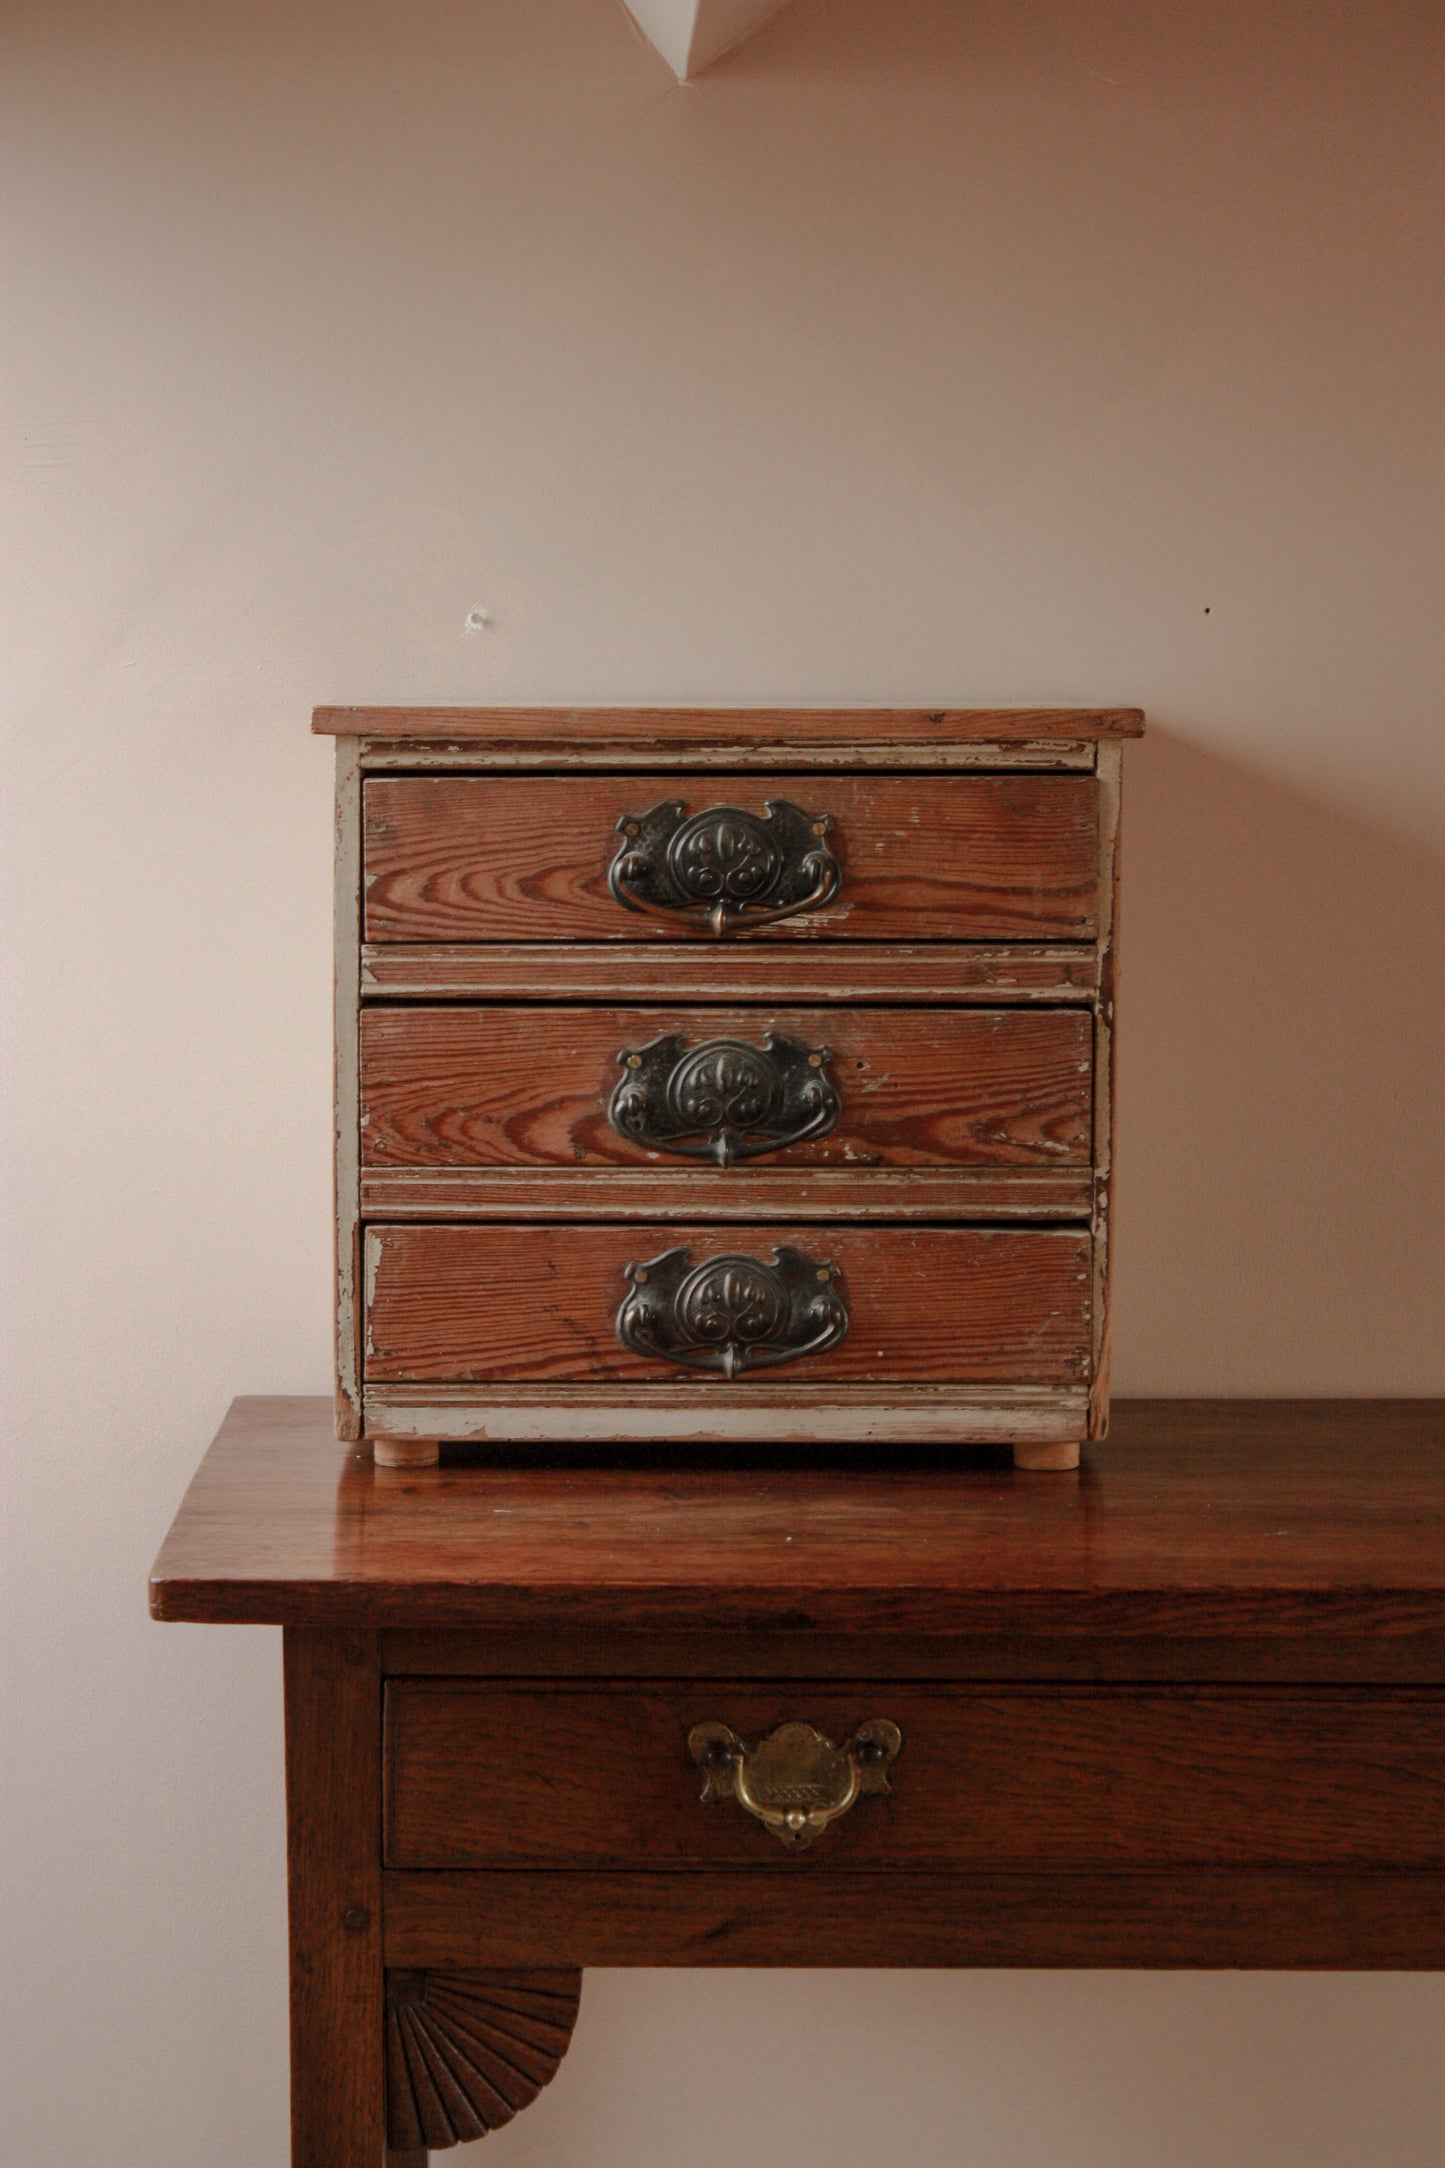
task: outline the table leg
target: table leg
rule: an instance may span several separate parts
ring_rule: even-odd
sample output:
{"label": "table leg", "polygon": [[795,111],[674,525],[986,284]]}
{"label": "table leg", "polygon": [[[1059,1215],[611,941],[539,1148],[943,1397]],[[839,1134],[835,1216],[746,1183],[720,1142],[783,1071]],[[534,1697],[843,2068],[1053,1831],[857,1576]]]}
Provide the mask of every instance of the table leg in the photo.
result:
{"label": "table leg", "polygon": [[284,1635],[291,2013],[292,2168],[379,2168],[387,2157],[395,2168],[424,2168],[426,2154],[385,2155],[380,1854],[381,1796],[381,1682],[376,1634],[289,1626]]}

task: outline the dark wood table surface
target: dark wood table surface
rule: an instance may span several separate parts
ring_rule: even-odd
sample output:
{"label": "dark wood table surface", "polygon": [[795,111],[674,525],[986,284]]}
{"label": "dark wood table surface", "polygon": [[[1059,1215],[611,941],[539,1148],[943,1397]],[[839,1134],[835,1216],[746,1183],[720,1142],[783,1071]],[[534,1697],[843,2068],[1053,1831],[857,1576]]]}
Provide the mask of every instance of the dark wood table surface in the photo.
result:
{"label": "dark wood table surface", "polygon": [[334,1442],[329,1401],[317,1397],[238,1399],[186,1495],[151,1577],[152,1614],[164,1620],[427,1627],[565,1625],[678,1630],[696,1626],[811,1633],[1360,1635],[1415,1638],[1445,1633],[1445,1403],[1430,1401],[1121,1401],[1110,1434],[1075,1475],[1023,1478],[1004,1465],[959,1465],[955,1455],[812,1459],[767,1453],[745,1468],[629,1456],[500,1466],[454,1461],[427,1473],[375,1470],[367,1449]]}
{"label": "dark wood table surface", "polygon": [[[295,2162],[316,2168],[378,2168],[389,2100],[392,2161],[408,2164],[525,2104],[565,2047],[578,1967],[588,1964],[1203,1964],[1435,1967],[1445,1963],[1445,1402],[1125,1401],[1077,1474],[1030,1475],[953,1454],[759,1454],[750,1466],[607,1452],[390,1471],[335,1438],[327,1400],[238,1400],[196,1475],[153,1571],[151,1608],[158,1619],[285,1626]],[[889,1798],[866,1799],[795,1857],[734,1805],[700,1807],[687,1727],[706,1716],[754,1733],[801,1716],[826,1729],[884,1715],[899,1719],[905,1739]],[[486,2005],[531,2038],[532,2077],[512,2104],[462,2105],[426,2073]]]}

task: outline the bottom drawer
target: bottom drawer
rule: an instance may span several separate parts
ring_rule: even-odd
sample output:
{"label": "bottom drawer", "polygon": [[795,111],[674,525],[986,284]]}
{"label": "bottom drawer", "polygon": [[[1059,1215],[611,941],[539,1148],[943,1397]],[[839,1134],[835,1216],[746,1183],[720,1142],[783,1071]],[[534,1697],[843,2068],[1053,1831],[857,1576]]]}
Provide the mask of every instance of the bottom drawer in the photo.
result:
{"label": "bottom drawer", "polygon": [[[785,1871],[801,1862],[870,1867],[1087,1871],[1136,1867],[1430,1867],[1445,1863],[1445,1696],[1427,1689],[909,1687],[883,1684],[661,1684],[623,1689],[515,1688],[440,1679],[392,1681],[386,1691],[386,1864],[397,1869],[773,1866]],[[835,1750],[851,1746],[860,1782],[843,1807],[801,1847],[738,1800],[739,1772],[753,1805],[775,1813],[834,1808],[849,1786],[848,1752],[830,1756],[806,1736],[774,1736],[785,1725],[809,1727]]]}
{"label": "bottom drawer", "polygon": [[624,1385],[631,1390],[686,1383],[711,1396],[748,1395],[763,1385],[1082,1387],[1090,1373],[1092,1244],[1087,1229],[852,1227],[372,1225],[366,1232],[366,1382]]}

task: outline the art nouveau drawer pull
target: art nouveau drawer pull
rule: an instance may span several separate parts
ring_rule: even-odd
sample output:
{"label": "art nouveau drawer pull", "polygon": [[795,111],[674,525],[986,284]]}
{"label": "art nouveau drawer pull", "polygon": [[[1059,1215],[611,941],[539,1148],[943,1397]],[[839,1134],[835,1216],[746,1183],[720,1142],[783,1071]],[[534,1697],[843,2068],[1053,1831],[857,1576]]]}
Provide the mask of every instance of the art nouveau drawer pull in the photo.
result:
{"label": "art nouveau drawer pull", "polygon": [[690,1251],[680,1247],[624,1269],[631,1288],[619,1310],[615,1326],[622,1345],[635,1353],[734,1379],[744,1373],[827,1351],[844,1339],[850,1318],[833,1263],[818,1263],[797,1249],[779,1245],[770,1264],[747,1255],[723,1254],[694,1265]]}
{"label": "art nouveau drawer pull", "polygon": [[724,805],[689,816],[683,801],[666,801],[639,815],[624,815],[616,825],[622,840],[609,868],[608,885],[613,898],[626,909],[668,919],[704,923],[716,935],[745,931],[829,904],[839,891],[842,869],[825,842],[833,824],[832,815],[808,813],[789,801],[767,800],[764,818]]}
{"label": "art nouveau drawer pull", "polygon": [[805,1849],[823,1829],[850,1809],[860,1794],[888,1791],[888,1768],[901,1749],[901,1730],[888,1719],[873,1719],[862,1724],[840,1749],[806,1722],[788,1721],[750,1748],[726,1725],[717,1721],[700,1722],[689,1731],[688,1747],[706,1777],[700,1797],[705,1803],[733,1799],[791,1849]]}
{"label": "art nouveau drawer pull", "polygon": [[607,1110],[614,1130],[641,1146],[679,1156],[713,1160],[722,1167],[826,1134],[838,1121],[842,1102],[827,1069],[827,1049],[811,1048],[772,1032],[757,1047],[736,1039],[711,1039],[688,1050],[684,1036],[673,1033],[617,1055],[624,1070]]}

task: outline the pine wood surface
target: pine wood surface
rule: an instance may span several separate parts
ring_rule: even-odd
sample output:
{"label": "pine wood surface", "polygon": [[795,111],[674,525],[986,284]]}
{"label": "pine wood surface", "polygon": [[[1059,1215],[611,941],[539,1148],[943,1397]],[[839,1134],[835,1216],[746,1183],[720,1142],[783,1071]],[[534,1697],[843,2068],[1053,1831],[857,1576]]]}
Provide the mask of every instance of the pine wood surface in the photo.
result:
{"label": "pine wood surface", "polygon": [[1435,1401],[1116,1401],[1108,1440],[1087,1448],[1079,1474],[1047,1479],[924,1452],[879,1466],[875,1451],[833,1455],[760,1451],[722,1465],[673,1465],[644,1451],[539,1455],[504,1467],[465,1461],[414,1474],[377,1472],[366,1448],[336,1443],[329,1398],[245,1398],[235,1402],[185,1496],[150,1582],[153,1615],[161,1619],[539,1631],[569,1638],[568,1663],[588,1661],[591,1631],[604,1669],[616,1658],[606,1635],[778,1635],[807,1670],[803,1651],[831,1636],[862,1644],[885,1636],[1265,1649],[1272,1677],[1317,1676],[1327,1650],[1339,1648],[1348,1675],[1389,1677],[1397,1661],[1444,1684],[1427,1655],[1445,1631],[1445,1403]]}
{"label": "pine wood surface", "polygon": [[1098,957],[1092,945],[1030,945],[858,943],[846,952],[846,969],[840,969],[840,953],[827,944],[758,947],[751,940],[622,947],[606,943],[366,943],[361,948],[360,983],[362,995],[541,1002],[547,1000],[722,1002],[736,1001],[919,1004],[1023,1003],[1087,998],[1098,984]]}
{"label": "pine wood surface", "polygon": [[363,1167],[360,1180],[360,1209],[367,1220],[411,1219],[576,1220],[582,1217],[694,1220],[704,1208],[710,1222],[807,1220],[1058,1221],[1088,1219],[1096,1187],[1087,1165],[1041,1171],[1035,1168],[786,1168],[756,1161],[724,1171],[694,1163],[587,1170],[585,1178],[562,1166],[427,1169]]}
{"label": "pine wood surface", "polygon": [[[729,1226],[642,1224],[624,1226],[370,1225],[364,1239],[367,1300],[365,1375],[368,1381],[627,1383],[640,1389],[688,1380],[687,1370],[624,1348],[616,1335],[616,1313],[629,1290],[624,1268],[685,1247],[697,1262],[725,1252],[771,1259],[776,1244],[795,1245],[821,1266],[836,1265],[851,1317],[847,1337],[836,1347],[769,1374],[769,1382],[1068,1384],[1088,1379],[1092,1252],[1088,1231],[1071,1229]],[[745,1400],[754,1380],[704,1380],[709,1398]]]}
{"label": "pine wood surface", "polygon": [[609,894],[606,875],[619,845],[618,820],[674,798],[696,811],[724,803],[762,817],[768,799],[787,799],[835,821],[827,843],[843,870],[836,900],[745,937],[754,941],[1086,940],[1094,936],[1098,882],[1098,785],[1091,775],[808,777],[751,774],[728,776],[565,777],[373,776],[363,784],[364,937],[368,942],[711,941],[706,925],[665,920],[626,909]]}
{"label": "pine wood surface", "polygon": [[784,742],[803,752],[817,744],[851,744],[862,749],[899,743],[948,745],[964,740],[1011,744],[1134,737],[1143,734],[1144,712],[1135,708],[1056,707],[960,709],[825,708],[547,707],[322,706],[313,710],[312,727],[317,734],[358,736],[380,741],[421,742],[472,740],[480,744],[529,746],[539,757],[563,756],[570,747],[599,747],[611,752],[647,745]]}
{"label": "pine wood surface", "polygon": [[872,1716],[895,1721],[904,1739],[885,1794],[861,1799],[817,1841],[812,1858],[821,1869],[932,1867],[1036,1871],[1199,1865],[1445,1867],[1445,1694],[1432,1690],[1030,1686],[987,1688],[799,1681],[779,1685],[672,1683],[549,1689],[407,1679],[387,1688],[385,1865],[410,1870],[560,1866],[749,1866],[789,1870],[795,1863],[769,1832],[733,1802],[703,1804],[686,1736],[694,1724],[716,1718],[753,1744],[787,1720],[799,1717],[839,1743]]}
{"label": "pine wood surface", "polygon": [[1438,1969],[1445,1967],[1445,1875],[1399,1869],[1357,1872],[1198,1868],[1133,1873],[1121,1862],[1105,1873],[900,1872],[885,1874],[816,1871],[818,1848],[794,1872],[760,1876],[740,1871],[390,1874],[384,1877],[387,1954],[391,1963],[472,1964],[575,1962],[583,1965],[1064,1967]]}
{"label": "pine wood surface", "polygon": [[[1087,1164],[1091,1153],[1092,1019],[1083,1010],[942,1012],[899,1009],[687,1009],[390,1006],[365,1010],[360,1021],[362,1167],[655,1165],[674,1172],[690,1163],[635,1142],[608,1121],[609,1100],[625,1073],[618,1057],[671,1033],[689,1049],[720,1038],[758,1049],[773,1034],[820,1053],[842,1106],[835,1126],[820,1138],[773,1148],[763,1165],[1060,1167]],[[760,1162],[750,1158],[726,1169],[728,1188],[743,1189]]]}

